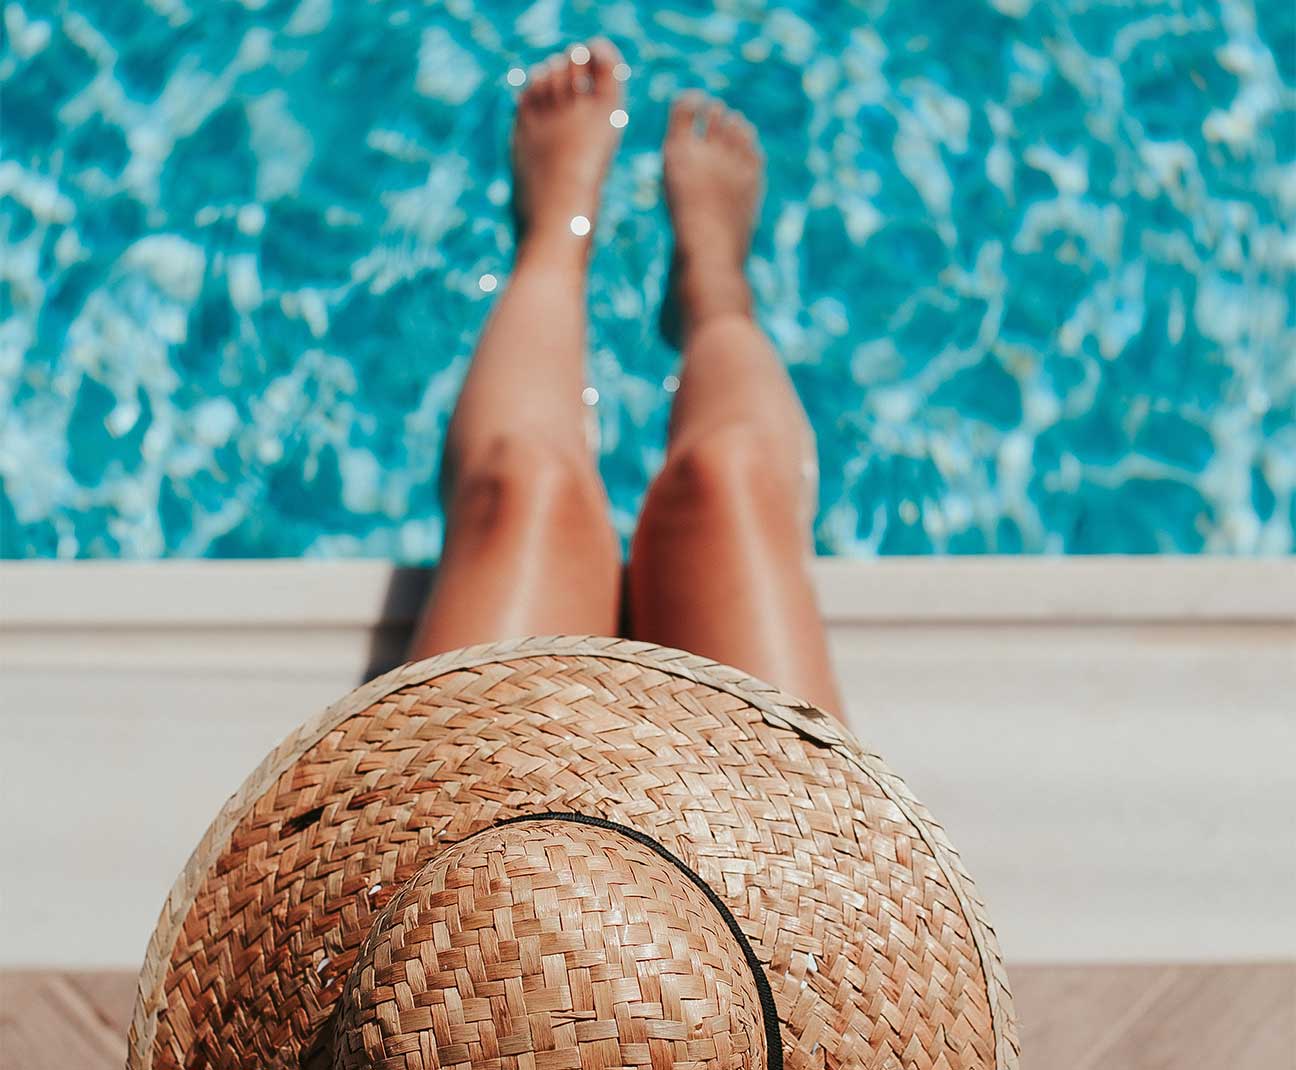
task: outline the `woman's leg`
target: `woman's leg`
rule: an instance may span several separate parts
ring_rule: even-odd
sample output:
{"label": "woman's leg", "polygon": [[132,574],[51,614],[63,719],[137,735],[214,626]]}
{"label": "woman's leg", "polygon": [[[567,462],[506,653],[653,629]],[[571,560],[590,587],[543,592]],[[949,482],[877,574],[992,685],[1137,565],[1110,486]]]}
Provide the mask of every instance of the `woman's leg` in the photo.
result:
{"label": "woman's leg", "polygon": [[675,106],[664,149],[667,192],[676,234],[674,290],[685,363],[673,411],[666,463],[649,490],[632,546],[629,576],[631,622],[636,637],[695,652],[743,669],[840,716],[843,710],[807,568],[815,491],[813,438],[803,410],[777,353],[753,321],[744,268],[762,180],[762,163],[753,130],[742,116],[692,95]]}
{"label": "woman's leg", "polygon": [[602,181],[620,133],[608,121],[621,99],[613,68],[620,58],[608,43],[596,41],[587,55],[558,56],[538,70],[520,101],[513,137],[517,203],[523,229],[513,274],[485,327],[451,421],[443,462],[442,486],[447,518],[445,546],[430,597],[410,651],[411,659],[475,643],[533,634],[614,634],[618,617],[620,549],[608,515],[606,495],[585,437],[585,409],[580,398],[585,381],[586,278],[589,247],[588,228],[572,219],[595,220]]}

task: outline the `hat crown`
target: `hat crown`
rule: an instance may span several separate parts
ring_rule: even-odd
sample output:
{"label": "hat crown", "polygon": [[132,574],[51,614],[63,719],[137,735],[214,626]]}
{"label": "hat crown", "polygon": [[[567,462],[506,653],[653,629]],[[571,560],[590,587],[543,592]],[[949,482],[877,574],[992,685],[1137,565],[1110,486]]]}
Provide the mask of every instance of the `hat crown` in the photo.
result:
{"label": "hat crown", "polygon": [[407,882],[377,917],[345,984],[338,1010],[333,1070],[370,1070],[400,1056],[410,1070],[472,1065],[521,1066],[546,1053],[553,1065],[599,1067],[687,1065],[708,1070],[759,1070],[766,1065],[762,1012],[755,980],[725,919],[683,870],[642,844],[613,830],[547,818],[495,826],[445,850]]}

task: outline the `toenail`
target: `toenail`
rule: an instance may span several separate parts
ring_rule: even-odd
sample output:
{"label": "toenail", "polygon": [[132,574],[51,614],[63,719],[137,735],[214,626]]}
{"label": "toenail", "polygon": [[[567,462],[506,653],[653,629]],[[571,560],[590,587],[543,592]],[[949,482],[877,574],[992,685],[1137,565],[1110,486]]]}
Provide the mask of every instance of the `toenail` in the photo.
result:
{"label": "toenail", "polygon": [[577,44],[570,50],[570,57],[573,63],[580,65],[587,64],[591,58],[591,54],[588,48],[582,44]]}
{"label": "toenail", "polygon": [[628,124],[628,115],[626,111],[622,109],[616,109],[611,112],[609,119],[611,126],[618,129],[623,128]]}
{"label": "toenail", "polygon": [[631,74],[631,69],[629,65],[623,62],[618,62],[613,69],[613,76],[617,81],[624,82],[630,78]]}
{"label": "toenail", "polygon": [[510,86],[520,86],[524,84],[526,80],[526,74],[524,70],[515,66],[509,70],[507,76],[507,81]]}
{"label": "toenail", "polygon": [[590,233],[591,227],[590,219],[582,215],[575,215],[570,222],[570,228],[573,234],[580,236],[584,236]]}

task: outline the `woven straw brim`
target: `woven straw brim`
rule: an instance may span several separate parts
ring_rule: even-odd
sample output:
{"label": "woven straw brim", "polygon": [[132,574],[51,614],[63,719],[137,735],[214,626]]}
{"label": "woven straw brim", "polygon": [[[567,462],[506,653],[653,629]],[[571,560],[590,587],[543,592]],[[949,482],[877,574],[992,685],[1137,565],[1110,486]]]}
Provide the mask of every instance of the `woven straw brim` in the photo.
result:
{"label": "woven straw brim", "polygon": [[1019,1050],[1006,973],[983,907],[943,831],[892,772],[824,713],[735,670],[686,653],[615,638],[539,638],[466,649],[402,667],[362,687],[284,740],[225,805],[172,890],[146,954],[129,1042],[128,1068],[327,1066],[333,1007],[376,914],[404,883],[449,845],[517,814],[569,811],[605,818],[653,837],[721,894],[766,969],[781,1021],[787,1067],[1017,1067]]}

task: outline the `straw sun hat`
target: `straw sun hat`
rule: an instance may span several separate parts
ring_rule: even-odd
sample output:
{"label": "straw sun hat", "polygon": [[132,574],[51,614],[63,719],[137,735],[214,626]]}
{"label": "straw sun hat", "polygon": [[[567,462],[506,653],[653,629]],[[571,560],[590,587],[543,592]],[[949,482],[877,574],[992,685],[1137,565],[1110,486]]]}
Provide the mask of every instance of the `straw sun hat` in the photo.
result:
{"label": "straw sun hat", "polygon": [[825,714],[729,667],[648,644],[601,638],[547,638],[470,648],[402,667],[363,686],[282,742],[224,806],[171,892],[147,951],[130,1036],[129,1068],[305,1068],[407,1070],[760,1070],[863,1067],[908,1068],[1017,1067],[1017,1040],[1006,975],[981,903],[944,834],[896,776]]}

